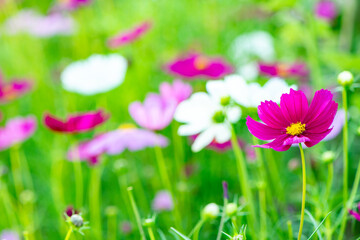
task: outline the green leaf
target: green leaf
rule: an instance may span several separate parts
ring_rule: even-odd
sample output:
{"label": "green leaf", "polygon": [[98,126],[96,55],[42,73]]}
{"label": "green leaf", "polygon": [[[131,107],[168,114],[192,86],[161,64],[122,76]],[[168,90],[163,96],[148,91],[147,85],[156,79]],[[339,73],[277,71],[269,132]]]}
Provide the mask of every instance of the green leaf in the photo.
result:
{"label": "green leaf", "polygon": [[[307,240],[310,240],[317,231],[317,235],[318,234],[320,240],[322,240],[322,238],[320,232],[318,231],[319,229],[322,225],[326,219],[331,213],[332,212],[329,212],[316,228],[314,231]],[[315,227],[316,225],[317,224],[315,220],[311,214],[310,212],[305,209],[306,214],[310,217],[310,219],[312,222]]]}

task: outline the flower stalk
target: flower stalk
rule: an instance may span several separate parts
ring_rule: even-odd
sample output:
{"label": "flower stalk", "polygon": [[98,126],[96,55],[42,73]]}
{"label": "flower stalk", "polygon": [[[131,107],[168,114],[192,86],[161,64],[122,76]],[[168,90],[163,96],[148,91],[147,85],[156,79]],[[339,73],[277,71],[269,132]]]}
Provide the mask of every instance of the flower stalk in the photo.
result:
{"label": "flower stalk", "polygon": [[302,235],[303,226],[304,220],[305,204],[306,198],[306,165],[303,148],[301,144],[302,143],[299,143],[299,147],[301,156],[302,168],[302,198],[301,213],[300,224],[298,236],[298,240],[300,240]]}

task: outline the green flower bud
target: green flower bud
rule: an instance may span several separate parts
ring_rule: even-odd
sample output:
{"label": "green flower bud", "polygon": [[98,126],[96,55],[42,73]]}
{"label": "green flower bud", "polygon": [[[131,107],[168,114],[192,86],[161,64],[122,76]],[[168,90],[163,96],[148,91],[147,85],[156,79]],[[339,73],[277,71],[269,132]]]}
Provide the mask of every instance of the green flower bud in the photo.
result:
{"label": "green flower bud", "polygon": [[221,105],[224,106],[228,106],[230,104],[231,100],[232,99],[228,96],[224,97],[222,97],[220,101]]}
{"label": "green flower bud", "polygon": [[352,84],[354,80],[354,78],[351,72],[347,71],[344,71],[339,74],[337,79],[339,84],[343,86],[348,86]]}
{"label": "green flower bud", "polygon": [[226,117],[224,113],[222,112],[224,111],[218,111],[214,113],[213,119],[212,117],[214,123],[222,123],[224,122]]}
{"label": "green flower bud", "polygon": [[238,207],[236,203],[228,203],[225,208],[225,212],[227,216],[231,217],[236,215]]}
{"label": "green flower bud", "polygon": [[155,219],[153,218],[148,218],[144,220],[143,225],[146,227],[153,227],[155,224]]}
{"label": "green flower bud", "polygon": [[219,216],[220,211],[218,205],[215,204],[215,203],[211,203],[207,205],[206,205],[202,212],[202,218],[205,220],[209,220],[214,219]]}
{"label": "green flower bud", "polygon": [[334,161],[335,157],[335,153],[332,151],[327,151],[323,153],[321,157],[321,160],[325,163],[330,163]]}

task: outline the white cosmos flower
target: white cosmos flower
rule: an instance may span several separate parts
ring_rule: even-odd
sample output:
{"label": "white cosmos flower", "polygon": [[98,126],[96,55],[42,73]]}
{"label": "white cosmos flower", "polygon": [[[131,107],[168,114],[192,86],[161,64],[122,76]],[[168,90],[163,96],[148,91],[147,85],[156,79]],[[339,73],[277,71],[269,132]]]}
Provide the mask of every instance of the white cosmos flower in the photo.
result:
{"label": "white cosmos flower", "polygon": [[269,100],[279,103],[280,102],[280,98],[283,93],[289,93],[290,88],[297,89],[297,86],[295,85],[288,86],[284,80],[280,78],[271,78],[262,86],[258,83],[254,82],[248,83],[239,75],[229,75],[224,78],[224,80],[212,81],[208,82],[207,87],[208,91],[212,89],[219,92],[226,91],[233,100],[240,105],[248,108],[253,107],[257,107],[262,101]]}
{"label": "white cosmos flower", "polygon": [[87,59],[71,63],[62,73],[61,76],[62,85],[67,91],[74,92],[85,95],[92,95],[109,91],[120,85],[124,80],[127,68],[127,60],[122,56],[118,54],[103,55],[95,54]]}
{"label": "white cosmos flower", "polygon": [[254,80],[258,75],[258,70],[257,61],[259,60],[267,62],[275,60],[275,55],[274,42],[273,38],[268,32],[260,31],[254,31],[254,32],[243,34],[237,37],[234,41],[231,47],[230,52],[234,59],[238,64],[238,73],[245,77],[247,81],[248,80]]}
{"label": "white cosmos flower", "polygon": [[229,105],[225,106],[221,105],[221,100],[230,103],[230,99],[229,94],[225,91],[215,93],[211,90],[208,94],[204,92],[199,92],[195,93],[188,99],[180,103],[176,110],[174,118],[179,122],[186,123],[178,128],[178,134],[182,136],[189,136],[199,134],[193,144],[191,149],[196,153],[208,145],[214,140],[220,143],[223,143],[230,140],[231,136],[231,123],[235,123],[240,119],[241,113],[241,109],[237,106],[233,106]]}

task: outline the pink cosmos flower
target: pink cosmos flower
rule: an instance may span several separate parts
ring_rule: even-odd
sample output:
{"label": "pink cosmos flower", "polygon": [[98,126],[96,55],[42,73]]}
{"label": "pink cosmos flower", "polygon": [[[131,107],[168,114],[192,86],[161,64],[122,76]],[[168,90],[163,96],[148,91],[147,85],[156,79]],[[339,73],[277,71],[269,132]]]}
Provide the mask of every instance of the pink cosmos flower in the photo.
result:
{"label": "pink cosmos flower", "polygon": [[176,110],[177,102],[172,100],[166,99],[160,95],[151,93],[146,96],[143,104],[137,101],[133,103],[129,106],[129,112],[131,116],[136,122],[139,125],[144,128],[151,130],[161,130],[167,127],[171,122],[173,118],[175,110]]}
{"label": "pink cosmos flower", "polygon": [[102,154],[116,155],[121,154],[124,150],[135,151],[141,150],[147,147],[152,147],[156,146],[165,147],[168,145],[168,141],[166,137],[163,136],[144,129],[138,129],[131,125],[122,125],[119,129],[106,133],[102,134],[89,141],[84,142],[70,149],[68,153],[68,159],[72,161],[77,160],[84,161],[88,161],[92,165],[98,163],[98,157]]}
{"label": "pink cosmos flower", "polygon": [[338,104],[333,101],[333,95],[330,91],[322,89],[316,92],[309,107],[305,94],[301,91],[296,91],[291,89],[289,94],[282,94],[280,102],[280,106],[272,101],[266,101],[261,103],[258,107],[259,118],[263,123],[254,120],[248,116],[246,123],[250,132],[256,137],[262,140],[274,140],[269,143],[262,145],[258,145],[255,147],[271,148],[277,151],[286,151],[295,143],[304,143],[307,147],[311,147],[315,145],[325,138],[332,130],[330,127],[334,119],[337,110]]}
{"label": "pink cosmos flower", "polygon": [[290,77],[297,77],[301,79],[308,78],[309,72],[309,71],[304,63],[297,62],[292,64],[278,63],[269,64],[267,63],[258,63],[259,72],[264,75],[272,77],[281,77],[285,78]]}
{"label": "pink cosmos flower", "polygon": [[14,79],[9,82],[4,82],[1,73],[0,75],[0,103],[6,103],[19,97],[25,94],[30,91],[32,87],[32,83],[30,81],[21,79]]}
{"label": "pink cosmos flower", "polygon": [[165,211],[170,211],[173,209],[174,205],[173,200],[171,194],[167,191],[159,191],[156,195],[152,203],[152,207],[154,211],[158,212]]}
{"label": "pink cosmos flower", "polygon": [[33,135],[37,127],[36,121],[35,117],[31,116],[27,116],[29,117],[18,117],[11,119],[7,122],[5,127],[1,128],[0,129],[0,150],[6,149],[18,143],[20,143],[26,140]]}
{"label": "pink cosmos flower", "polygon": [[0,239],[3,240],[20,240],[20,236],[14,231],[9,230],[5,230],[1,232]]}
{"label": "pink cosmos flower", "polygon": [[360,202],[358,205],[358,212],[352,211],[354,210],[349,210],[349,213],[358,221],[360,221]]}
{"label": "pink cosmos flower", "polygon": [[71,115],[67,117],[67,120],[63,121],[49,114],[44,114],[44,122],[45,126],[52,130],[56,132],[69,133],[73,133],[86,132],[107,121],[110,116],[104,113],[102,109],[97,111],[84,113],[75,115]]}
{"label": "pink cosmos flower", "polygon": [[327,21],[330,21],[334,19],[337,15],[337,9],[336,5],[333,1],[329,0],[322,0],[317,3],[315,7],[315,13],[318,18],[323,19]]}
{"label": "pink cosmos flower", "polygon": [[178,79],[171,84],[166,82],[163,82],[160,86],[160,93],[163,98],[170,102],[171,101],[175,101],[177,104],[189,98],[192,92],[192,88],[191,85],[185,83]]}
{"label": "pink cosmos flower", "polygon": [[111,48],[116,48],[127,44],[132,42],[136,40],[149,31],[152,26],[152,22],[146,21],[125,32],[118,33],[117,35],[113,37],[108,40],[108,46]]}
{"label": "pink cosmos flower", "polygon": [[57,35],[69,35],[73,33],[75,29],[75,24],[72,18],[68,16],[64,16],[63,14],[55,12],[45,16],[41,15],[35,11],[31,10],[22,10],[16,15],[12,17],[5,23],[5,27],[6,31],[10,34],[27,33],[39,37],[51,37]]}
{"label": "pink cosmos flower", "polygon": [[231,65],[226,62],[221,58],[217,58],[209,57],[195,53],[189,53],[185,57],[177,59],[170,63],[165,66],[166,70],[170,73],[174,75],[190,79],[203,77],[204,78],[219,79],[228,74],[232,73],[233,69]]}
{"label": "pink cosmos flower", "polygon": [[61,9],[70,10],[74,10],[84,6],[88,5],[93,1],[91,0],[59,0],[59,6]]}

